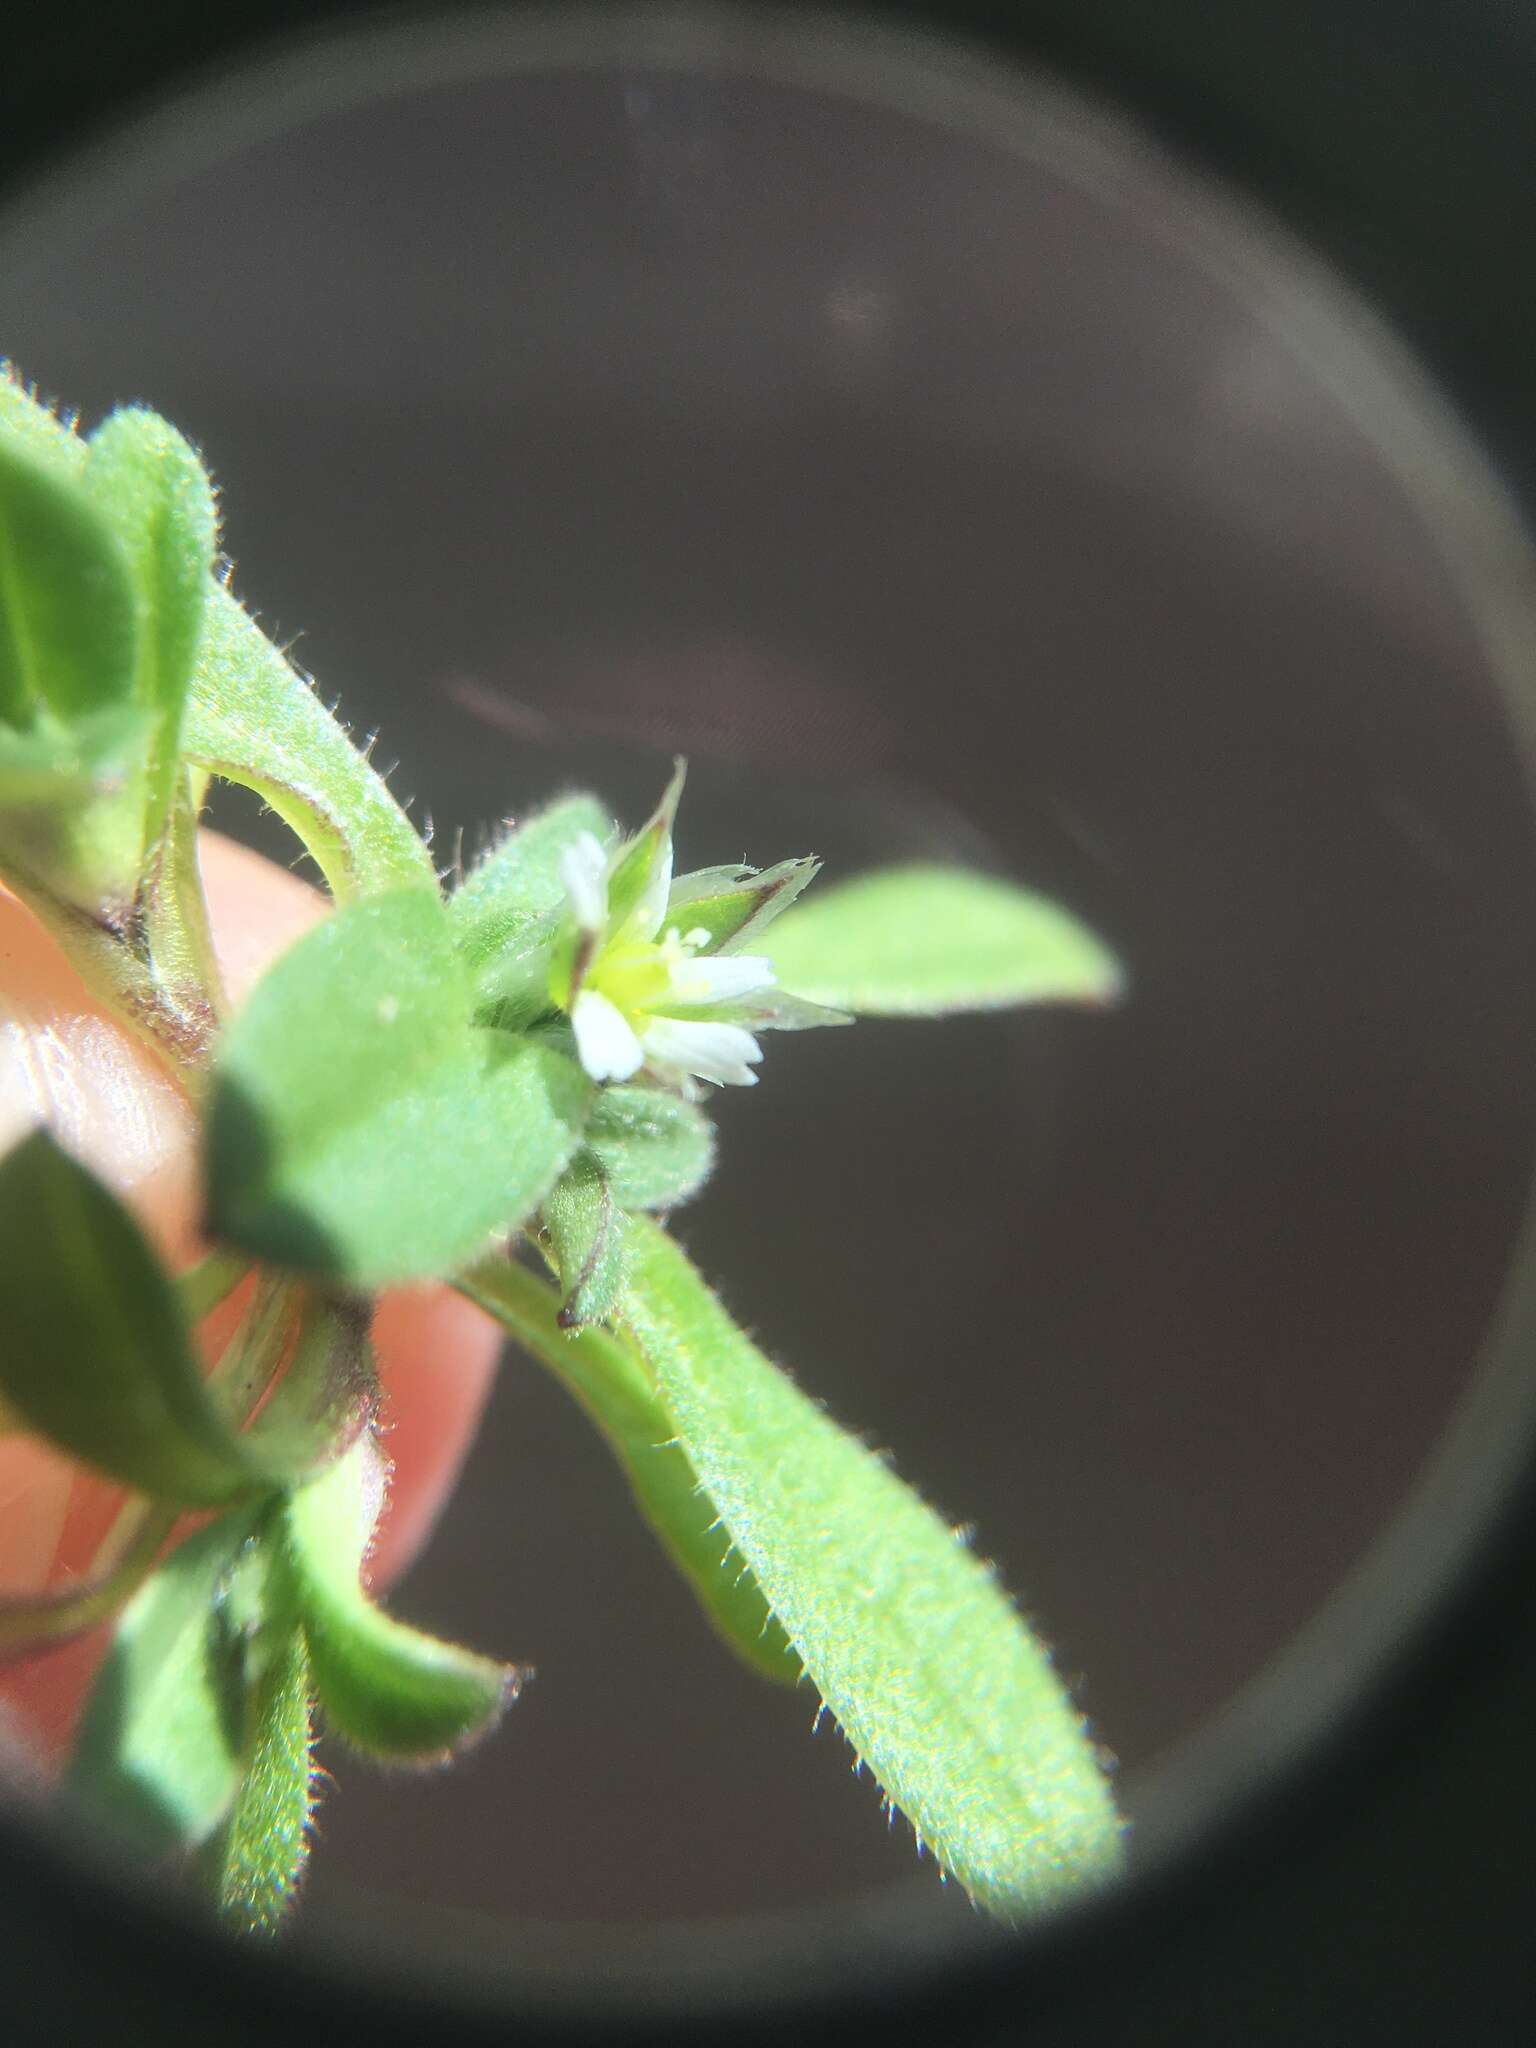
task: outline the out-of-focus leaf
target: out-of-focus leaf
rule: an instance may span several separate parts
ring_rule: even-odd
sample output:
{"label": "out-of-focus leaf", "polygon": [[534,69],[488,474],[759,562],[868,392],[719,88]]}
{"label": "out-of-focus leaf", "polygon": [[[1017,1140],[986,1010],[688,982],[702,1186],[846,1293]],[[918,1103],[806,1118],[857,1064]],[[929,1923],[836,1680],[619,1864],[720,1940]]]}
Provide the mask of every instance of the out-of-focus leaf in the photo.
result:
{"label": "out-of-focus leaf", "polygon": [[381,779],[334,718],[227,589],[213,581],[208,594],[196,670],[184,717],[182,751],[189,762],[259,793],[302,840],[338,902],[413,885],[436,896],[437,882],[429,851]]}
{"label": "out-of-focus leaf", "polygon": [[117,1613],[148,1577],[179,1515],[179,1509],[145,1503],[139,1509],[135,1525],[115,1560],[92,1578],[24,1595],[0,1596],[0,1662],[37,1655],[49,1646],[81,1634]]}
{"label": "out-of-focus leaf", "polygon": [[230,1295],[250,1271],[250,1262],[237,1255],[214,1251],[206,1254],[197,1264],[178,1275],[176,1285],[183,1314],[189,1326],[195,1327]]}
{"label": "out-of-focus leaf", "polygon": [[827,890],[786,916],[760,944],[785,988],[819,1003],[863,1015],[931,1016],[1042,1003],[1107,1004],[1119,994],[1123,977],[1112,953],[1086,927],[1060,906],[1005,881],[957,868],[915,865],[880,871]]}
{"label": "out-of-focus leaf", "polygon": [[817,1686],[859,1755],[947,1869],[981,1906],[1008,1919],[1024,1916],[1107,1879],[1120,1865],[1122,1831],[1092,1744],[1051,1662],[989,1570],[880,1458],[839,1427],[743,1334],[677,1246],[646,1219],[635,1219],[625,1317],[706,1491]]}
{"label": "out-of-focus leaf", "polygon": [[655,1088],[623,1084],[604,1087],[595,1097],[584,1140],[606,1173],[616,1201],[624,1209],[665,1209],[689,1199],[706,1182],[714,1160],[714,1131],[708,1117],[693,1104]]}
{"label": "out-of-focus leaf", "polygon": [[358,902],[308,933],[265,976],[225,1035],[212,1098],[208,1150],[208,1215],[214,1234],[256,1257],[360,1289],[447,1273],[478,1254],[490,1237],[516,1227],[536,1208],[574,1153],[592,1089],[573,1059],[545,1044],[472,1025],[468,975],[453,946],[445,911],[436,897],[410,889]]}
{"label": "out-of-focus leaf", "polygon": [[62,1150],[45,1129],[25,1137],[0,1163],[0,1392],[28,1426],[96,1469],[152,1495],[189,1506],[217,1506],[275,1482],[273,1474],[235,1433],[204,1385],[175,1286],[127,1210],[96,1177]]}
{"label": "out-of-focus leaf", "polygon": [[252,1513],[238,1512],[220,1518],[179,1547],[126,1607],[85,1709],[68,1774],[67,1784],[93,1817],[143,1853],[158,1854],[196,1846],[217,1828],[235,1794],[241,1767],[245,1672],[241,1650],[220,1623],[218,1597],[256,1523]]}
{"label": "out-of-focus leaf", "polygon": [[626,1476],[639,1509],[695,1595],[718,1635],[758,1676],[791,1685],[801,1676],[801,1664],[699,1484],[699,1476],[676,1441],[676,1426],[635,1346],[619,1335],[595,1327],[569,1335],[558,1324],[559,1297],[547,1285],[507,1258],[492,1258],[457,1279],[458,1289],[503,1324],[520,1345],[563,1384],[598,1428]]}
{"label": "out-of-focus leaf", "polygon": [[573,1329],[607,1320],[618,1306],[624,1285],[626,1228],[624,1212],[616,1202],[604,1168],[586,1151],[577,1158],[545,1200],[542,1214],[564,1295],[558,1319],[562,1328]]}
{"label": "out-of-focus leaf", "polygon": [[381,1761],[435,1763],[484,1734],[517,1694],[524,1673],[396,1622],[365,1595],[359,1575],[378,1509],[377,1452],[366,1437],[322,1478],[296,1491],[284,1504],[285,1553],[296,1605],[303,1618],[315,1685],[329,1725],[352,1745]]}
{"label": "out-of-focus leaf", "polygon": [[111,525],[69,465],[44,452],[44,444],[0,433],[0,721],[25,731],[47,712],[63,723],[127,703],[133,694],[138,653],[138,615],[127,557]]}

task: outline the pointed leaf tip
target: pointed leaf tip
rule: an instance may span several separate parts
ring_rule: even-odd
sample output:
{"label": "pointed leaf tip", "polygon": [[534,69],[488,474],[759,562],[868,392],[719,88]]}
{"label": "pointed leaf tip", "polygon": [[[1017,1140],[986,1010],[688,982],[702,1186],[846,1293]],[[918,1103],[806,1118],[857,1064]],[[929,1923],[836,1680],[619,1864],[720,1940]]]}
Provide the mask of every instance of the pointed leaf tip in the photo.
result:
{"label": "pointed leaf tip", "polygon": [[982,1906],[1006,1919],[1019,1919],[1112,1877],[1121,1864],[1121,1826],[1096,1753],[1052,1664],[992,1575],[891,1469],[796,1387],[740,1330],[679,1248],[649,1219],[636,1218],[624,1319],[675,1422],[677,1436],[732,1540],[856,1752],[950,1872]]}
{"label": "pointed leaf tip", "polygon": [[286,1562],[297,1608],[303,1619],[314,1684],[329,1725],[354,1747],[381,1762],[435,1764],[477,1740],[494,1725],[531,1673],[500,1663],[397,1622],[373,1602],[362,1589],[360,1574],[379,1502],[376,1447],[366,1437],[324,1476],[290,1495],[281,1510]]}

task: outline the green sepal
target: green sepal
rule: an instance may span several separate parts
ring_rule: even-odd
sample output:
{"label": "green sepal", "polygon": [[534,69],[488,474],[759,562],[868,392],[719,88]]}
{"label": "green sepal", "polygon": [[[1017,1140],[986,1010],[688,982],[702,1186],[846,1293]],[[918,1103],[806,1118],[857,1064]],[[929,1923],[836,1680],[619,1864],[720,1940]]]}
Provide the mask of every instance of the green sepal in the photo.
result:
{"label": "green sepal", "polygon": [[636,1218],[624,1316],[704,1489],[855,1751],[947,1869],[980,1905],[1006,1919],[1019,1919],[1110,1878],[1122,1864],[1121,1827],[1099,1758],[1051,1662],[987,1567],[875,1454],[841,1428],[762,1353],[734,1322],[679,1248],[649,1220]]}
{"label": "green sepal", "polygon": [[207,1215],[211,1234],[255,1257],[360,1290],[448,1273],[533,1213],[574,1153],[593,1090],[574,1059],[545,1043],[473,1025],[468,973],[455,951],[445,910],[437,897],[406,889],[353,904],[302,937],[264,977],[225,1035],[212,1091],[207,1152]]}
{"label": "green sepal", "polygon": [[125,1608],[85,1709],[67,1775],[67,1785],[93,1818],[141,1853],[155,1855],[195,1847],[217,1828],[235,1795],[242,1764],[246,1670],[244,1645],[226,1624],[219,1602],[258,1521],[254,1511],[225,1515],[180,1545]]}
{"label": "green sepal", "polygon": [[811,857],[787,860],[761,872],[747,867],[724,867],[695,871],[674,881],[669,896],[666,920],[684,936],[699,929],[708,936],[700,951],[728,955],[746,950],[774,920],[789,908],[819,872],[821,861]]}
{"label": "green sepal", "polygon": [[604,1170],[619,1206],[625,1209],[669,1209],[689,1199],[707,1181],[715,1156],[715,1137],[711,1121],[697,1106],[663,1090],[638,1084],[616,1084],[597,1091],[583,1140]]}
{"label": "green sepal", "polygon": [[428,849],[367,759],[228,589],[213,580],[208,592],[196,670],[184,714],[181,745],[186,762],[257,792],[291,828],[314,860],[338,903],[411,885],[437,895],[437,880]]}
{"label": "green sepal", "polygon": [[290,1495],[279,1512],[294,1604],[303,1618],[315,1688],[330,1727],[354,1747],[379,1761],[425,1764],[439,1762],[484,1734],[516,1696],[525,1673],[398,1623],[367,1597],[359,1577],[376,1517],[380,1496],[377,1451],[366,1437],[324,1476]]}
{"label": "green sepal", "polygon": [[221,1917],[242,1934],[275,1934],[295,1900],[309,1852],[315,1795],[312,1694],[307,1643],[302,1628],[292,1623],[278,1642],[268,1645],[263,1668],[252,1684],[247,1718],[251,1726],[232,1807],[214,1846],[212,1877]]}
{"label": "green sepal", "polygon": [[278,1475],[234,1429],[204,1383],[176,1287],[125,1206],[41,1128],[22,1140],[0,1164],[0,1387],[8,1403],[26,1424],[60,1448],[128,1486],[183,1506],[217,1507],[274,1484]]}
{"label": "green sepal", "polygon": [[644,826],[612,854],[607,883],[609,933],[618,933],[665,871],[669,882],[673,826],[686,779],[686,763],[678,757],[663,796]]}
{"label": "green sepal", "polygon": [[766,1030],[798,1031],[852,1025],[856,1020],[851,1014],[814,1002],[775,986],[709,1006],[676,1004],[670,1013],[681,1020],[696,1019],[736,1024],[754,1032]]}
{"label": "green sepal", "polygon": [[560,871],[561,856],[585,833],[605,842],[613,830],[611,817],[596,798],[578,793],[556,801],[513,830],[474,867],[448,901],[454,940],[473,978],[476,1014],[513,1028],[551,1008],[549,978],[552,949],[559,932],[566,889]]}
{"label": "green sepal", "polygon": [[457,1289],[501,1323],[513,1338],[566,1388],[600,1432],[624,1474],[639,1509],[720,1638],[757,1676],[791,1686],[802,1676],[802,1665],[699,1483],[699,1477],[676,1439],[676,1427],[637,1348],[623,1336],[595,1326],[570,1335],[559,1326],[557,1293],[508,1257],[484,1260],[456,1280]]}
{"label": "green sepal", "polygon": [[625,1276],[626,1221],[603,1167],[588,1151],[579,1155],[545,1200],[541,1217],[564,1294],[558,1318],[561,1328],[572,1330],[610,1319],[621,1301]]}
{"label": "green sepal", "polygon": [[782,920],[761,946],[786,990],[857,1015],[930,1017],[1043,1003],[1108,1004],[1122,991],[1122,970],[1105,944],[1061,906],[999,878],[951,867],[914,865],[878,871],[830,889]]}
{"label": "green sepal", "polygon": [[201,635],[217,541],[217,515],[211,485],[197,453],[173,427],[147,408],[124,408],[113,412],[89,439],[83,481],[94,503],[109,521],[129,561],[136,596],[138,657],[133,695],[153,716],[154,733],[146,769],[145,845],[158,839],[176,790],[180,726]]}

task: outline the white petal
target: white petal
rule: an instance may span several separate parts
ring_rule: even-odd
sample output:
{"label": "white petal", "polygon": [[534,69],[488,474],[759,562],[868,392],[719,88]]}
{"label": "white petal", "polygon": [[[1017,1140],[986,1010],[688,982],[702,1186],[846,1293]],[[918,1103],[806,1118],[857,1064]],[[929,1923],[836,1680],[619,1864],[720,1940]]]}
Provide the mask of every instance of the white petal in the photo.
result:
{"label": "white petal", "polygon": [[594,1081],[620,1081],[630,1078],[644,1062],[642,1044],[620,1011],[609,999],[596,990],[584,989],[577,996],[570,1015],[582,1067]]}
{"label": "white petal", "polygon": [[763,990],[775,985],[776,977],[770,962],[762,956],[707,956],[680,962],[674,967],[672,977],[674,988],[691,1002],[721,1002]]}
{"label": "white petal", "polygon": [[580,926],[587,931],[601,930],[607,919],[606,855],[600,843],[591,832],[582,832],[561,854],[559,863],[560,875],[572,910]]}
{"label": "white petal", "polygon": [[757,1078],[749,1069],[763,1058],[758,1041],[742,1027],[726,1023],[658,1017],[647,1023],[642,1040],[646,1056],[660,1064],[675,1067],[719,1084],[754,1085]]}

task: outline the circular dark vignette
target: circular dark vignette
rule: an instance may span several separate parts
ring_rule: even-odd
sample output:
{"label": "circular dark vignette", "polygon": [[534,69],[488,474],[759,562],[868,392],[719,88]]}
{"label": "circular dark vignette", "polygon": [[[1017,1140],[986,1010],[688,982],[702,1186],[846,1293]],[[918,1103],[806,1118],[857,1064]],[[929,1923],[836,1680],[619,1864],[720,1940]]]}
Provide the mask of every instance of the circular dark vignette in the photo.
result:
{"label": "circular dark vignette", "polygon": [[[766,2039],[793,2019],[806,2039],[841,2038],[855,2022],[935,2031],[946,2040],[1269,2042],[1444,2041],[1455,2025],[1481,2039],[1517,2039],[1536,2002],[1527,1960],[1536,1795],[1521,1760],[1536,1698],[1536,1488],[1524,1370],[1536,1337],[1536,1284],[1525,1252],[1489,1349],[1482,1415],[1469,1417],[1458,1456],[1486,1470],[1483,1523],[1471,1530],[1448,1480],[1440,1523],[1424,1512],[1373,1593],[1401,1622],[1363,1689],[1342,1688],[1336,1726],[1318,1728],[1302,1683],[1268,1696],[1270,1777],[1243,1784],[1256,1750],[1234,1734],[1229,1813],[1182,1850],[1173,1841],[1118,1898],[1015,1945],[978,1933],[968,1953],[914,1953],[890,1919],[839,1916],[814,1944],[801,1929],[723,1932],[706,1972],[681,1948],[630,1981],[619,1971],[578,1998],[532,1981],[508,1985],[488,1959],[465,1959],[454,1984],[395,1980],[381,1955],[273,1961],[196,1932],[19,1813],[0,1832],[0,1877],[20,2039],[82,2039],[127,2025],[153,2039],[276,2040],[307,2022],[356,2024],[377,2041],[462,2040],[577,2037],[602,2021],[613,2039],[674,2036],[687,2016],[732,2041]],[[1519,490],[1531,476],[1536,315],[1528,259],[1536,210],[1522,82],[1536,53],[1536,13],[1483,0],[1398,7],[1381,0],[1232,0],[1220,11],[1178,0],[1144,11],[1109,0],[1059,0],[1059,4],[865,9],[890,24],[948,28],[1089,88],[1251,195],[1333,261],[1417,345]],[[134,10],[132,36],[61,0],[7,65],[0,131],[13,186],[136,97],[304,18],[295,5],[227,10],[216,23],[184,7]],[[1511,706],[1529,741],[1531,705]]]}

